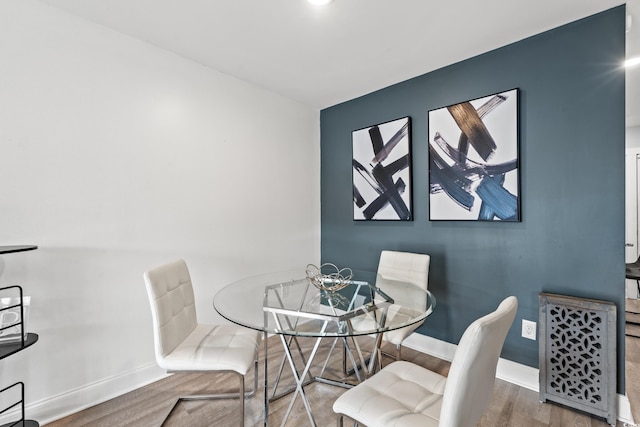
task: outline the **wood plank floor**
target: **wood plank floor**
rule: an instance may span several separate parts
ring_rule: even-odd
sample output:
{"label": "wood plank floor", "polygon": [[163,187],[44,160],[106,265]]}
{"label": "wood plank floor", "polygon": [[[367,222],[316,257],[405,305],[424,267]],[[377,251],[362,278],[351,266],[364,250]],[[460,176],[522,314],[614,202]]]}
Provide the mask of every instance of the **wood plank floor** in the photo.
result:
{"label": "wood plank floor", "polygon": [[[228,374],[176,374],[129,393],[48,424],[47,427],[134,427],[159,426],[176,399],[180,394],[231,392],[237,389],[237,376]],[[605,420],[551,403],[539,403],[538,393],[501,380],[496,380],[491,404],[478,425],[484,427],[607,427]],[[239,407],[237,399],[199,402],[192,401],[179,403],[165,423],[166,427],[234,426],[239,425]],[[331,408],[333,401],[344,392],[343,388],[317,383],[305,387],[318,426],[336,426],[336,419]],[[450,363],[404,347],[403,358],[445,375],[447,375]],[[245,425],[250,427],[262,425],[263,392],[260,388],[256,395],[245,402]],[[283,354],[278,336],[269,339],[269,379],[273,379]],[[270,404],[270,425],[279,426],[291,396],[286,396]],[[310,424],[299,397],[285,426],[306,426]],[[329,365],[331,375],[339,376],[341,372],[341,351],[335,350]],[[331,340],[324,340],[317,360],[323,361],[328,351]],[[289,369],[286,365],[282,381],[290,382]],[[303,348],[311,348],[312,342],[307,339],[302,342]],[[247,379],[247,387],[252,388],[253,373]],[[261,351],[259,368],[261,376],[263,368]],[[619,421],[616,427],[625,427]]]}
{"label": "wood plank floor", "polygon": [[634,420],[640,420],[640,300],[636,299],[626,299],[626,328],[625,347],[626,351],[625,356],[625,378],[626,390]]}

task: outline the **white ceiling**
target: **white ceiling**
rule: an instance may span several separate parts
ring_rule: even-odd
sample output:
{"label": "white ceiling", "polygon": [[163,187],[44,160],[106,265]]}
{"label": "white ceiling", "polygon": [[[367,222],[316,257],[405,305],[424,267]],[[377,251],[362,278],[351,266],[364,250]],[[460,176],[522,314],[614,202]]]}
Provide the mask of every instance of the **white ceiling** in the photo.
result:
{"label": "white ceiling", "polygon": [[[40,0],[50,5],[131,36],[318,109],[322,109],[448,65],[624,3],[624,0],[484,0],[435,1],[417,0],[337,0],[322,9],[301,0]],[[640,125],[640,65],[627,73],[627,126]],[[627,7],[634,24],[627,34],[627,55],[640,55],[640,0],[630,0]]]}

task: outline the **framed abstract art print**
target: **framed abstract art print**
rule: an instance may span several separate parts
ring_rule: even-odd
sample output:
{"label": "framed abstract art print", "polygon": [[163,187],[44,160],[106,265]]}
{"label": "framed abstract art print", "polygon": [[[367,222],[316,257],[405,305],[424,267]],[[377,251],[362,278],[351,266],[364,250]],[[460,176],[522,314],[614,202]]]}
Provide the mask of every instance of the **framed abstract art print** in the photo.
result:
{"label": "framed abstract art print", "polygon": [[429,111],[428,115],[429,187],[429,219],[433,221],[444,220],[489,221],[521,221],[520,206],[518,106],[518,88],[507,91]]}
{"label": "framed abstract art print", "polygon": [[352,132],[352,145],[353,151],[352,162],[353,220],[412,220],[411,173],[411,121],[409,116],[399,119],[367,127]]}

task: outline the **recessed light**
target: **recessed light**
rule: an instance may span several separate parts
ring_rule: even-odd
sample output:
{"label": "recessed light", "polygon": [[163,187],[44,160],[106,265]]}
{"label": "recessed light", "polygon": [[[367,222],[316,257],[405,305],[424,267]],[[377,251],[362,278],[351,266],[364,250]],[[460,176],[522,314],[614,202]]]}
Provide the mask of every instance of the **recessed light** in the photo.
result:
{"label": "recessed light", "polygon": [[640,56],[635,56],[637,57],[633,57],[626,60],[624,64],[626,68],[629,68],[637,65],[640,64]]}
{"label": "recessed light", "polygon": [[321,5],[326,5],[332,2],[334,0],[308,0],[309,3],[316,5],[323,6]]}

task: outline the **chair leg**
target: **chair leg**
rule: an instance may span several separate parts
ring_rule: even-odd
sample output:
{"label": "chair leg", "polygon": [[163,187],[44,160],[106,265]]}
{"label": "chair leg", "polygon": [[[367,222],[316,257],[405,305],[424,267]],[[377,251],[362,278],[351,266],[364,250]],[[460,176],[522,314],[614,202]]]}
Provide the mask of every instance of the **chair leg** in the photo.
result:
{"label": "chair leg", "polygon": [[240,375],[239,374],[240,384],[239,390],[240,412],[240,427],[244,427],[245,399],[245,391],[244,376]]}
{"label": "chair leg", "polygon": [[[337,427],[344,427],[344,415],[342,414],[338,414],[337,417]],[[358,422],[354,420],[353,425],[353,427],[355,427],[359,426]]]}
{"label": "chair leg", "polygon": [[176,406],[181,400],[181,398],[178,398],[174,403],[170,409],[167,414],[163,419],[160,424],[160,427],[164,426],[165,423],[173,411]]}
{"label": "chair leg", "polygon": [[349,375],[347,367],[347,351],[346,346],[343,345],[343,355],[342,360],[343,368],[343,372],[345,375]]}
{"label": "chair leg", "polygon": [[[257,356],[254,365],[254,385],[253,390],[246,392],[245,389],[245,379],[244,375],[236,373],[239,377],[239,389],[238,393],[224,393],[218,394],[192,395],[182,396],[178,397],[161,423],[159,427],[163,426],[177,405],[179,403],[184,400],[214,400],[238,398],[240,401],[240,408],[241,412],[240,425],[242,427],[244,426],[244,419],[245,399],[253,396],[257,392],[258,384],[258,359]],[[174,373],[176,372],[169,371],[169,373]],[[226,371],[230,373],[234,371]]]}
{"label": "chair leg", "polygon": [[[244,427],[244,416],[245,398],[249,397],[255,393],[257,389],[256,386],[251,392],[245,393],[245,379],[243,375],[238,374],[239,378],[239,389],[238,393],[225,393],[217,394],[195,395],[187,395],[178,397],[159,426],[162,427],[165,423],[175,408],[181,401],[192,400],[217,400],[238,398],[240,405],[240,427]],[[257,385],[257,378],[256,383]]]}
{"label": "chair leg", "polygon": [[381,353],[392,358],[396,360],[394,361],[400,361],[401,359],[401,351],[402,345],[401,343],[396,345],[396,351],[395,355],[390,353],[384,352]]}
{"label": "chair leg", "polygon": [[258,388],[258,359],[256,356],[256,359],[254,363],[254,388],[252,392],[250,392],[250,394],[244,397],[250,397],[254,394],[255,394]]}

